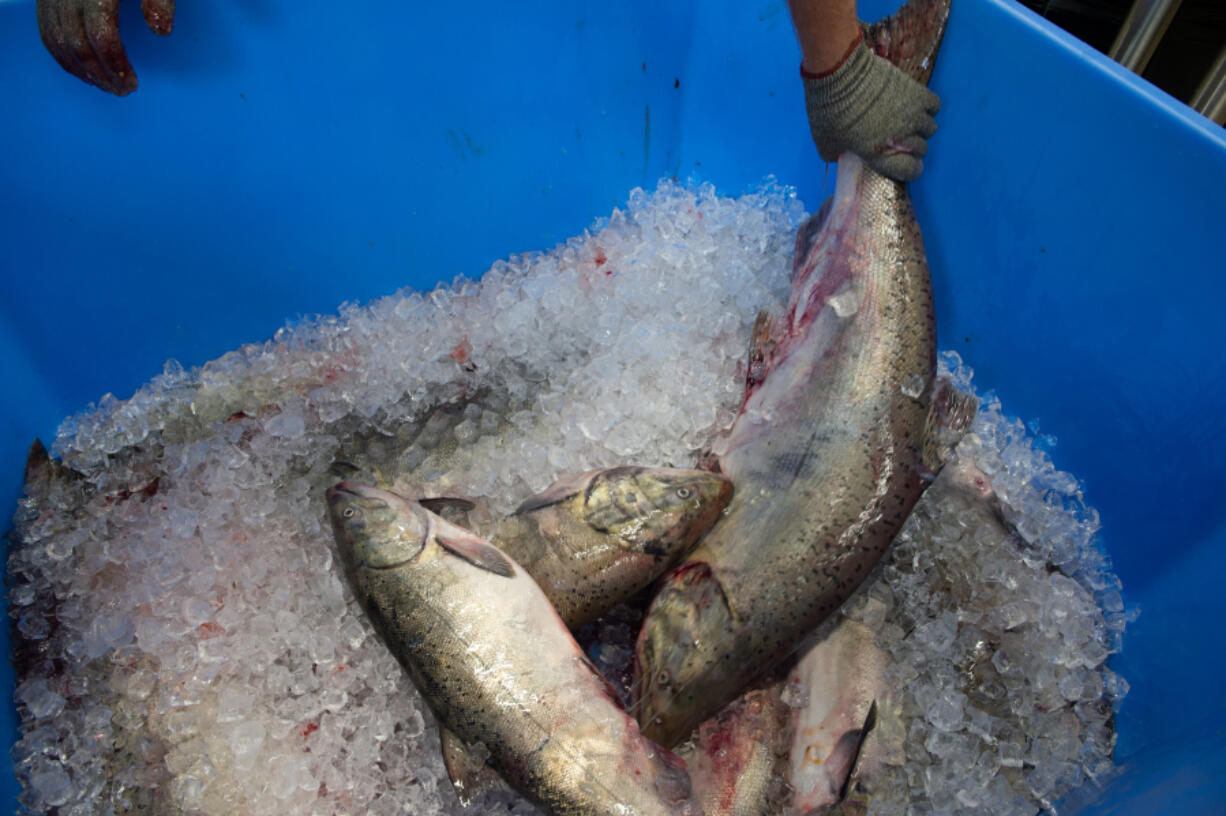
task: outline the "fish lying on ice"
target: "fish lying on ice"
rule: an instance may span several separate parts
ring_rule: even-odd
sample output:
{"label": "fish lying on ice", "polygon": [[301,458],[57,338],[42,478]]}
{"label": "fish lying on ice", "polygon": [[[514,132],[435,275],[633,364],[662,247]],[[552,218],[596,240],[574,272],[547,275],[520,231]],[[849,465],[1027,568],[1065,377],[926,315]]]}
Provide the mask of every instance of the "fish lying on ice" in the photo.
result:
{"label": "fish lying on ice", "polygon": [[546,593],[561,618],[574,630],[639,592],[680,559],[715,522],[733,494],[730,480],[703,470],[620,466],[564,477],[539,494],[522,502],[511,514],[487,528],[474,528],[530,574]]}
{"label": "fish lying on ice", "polygon": [[329,512],[346,576],[369,617],[441,722],[466,743],[482,743],[489,752],[489,763],[517,790],[556,816],[597,816],[601,814],[696,816],[701,812],[691,794],[688,776],[681,761],[642,736],[634,720],[624,713],[529,574],[485,540],[392,493],[363,485],[340,483],[326,492]]}
{"label": "fish lying on ice", "polygon": [[[567,626],[574,630],[639,592],[683,556],[720,515],[733,492],[730,481],[709,471],[621,466],[564,477],[541,493],[524,501],[511,515],[479,531],[535,580]],[[463,803],[471,802],[483,789],[500,786],[500,779],[487,773],[484,761],[470,752],[462,740],[445,728],[440,732],[446,769]],[[442,505],[463,511],[463,501],[425,498],[417,500],[429,508]]]}
{"label": "fish lying on ice", "polygon": [[[853,154],[840,157],[835,195],[799,230],[790,304],[783,318],[761,319],[755,335],[744,403],[729,435],[712,446],[720,470],[737,488],[723,519],[664,583],[648,613],[636,649],[635,709],[645,733],[667,747],[678,744],[702,721],[733,700],[752,680],[785,659],[820,621],[836,610],[878,562],[920,495],[923,436],[935,371],[935,332],[931,284],[919,227],[904,186],[872,171]],[[913,0],[893,17],[866,30],[867,41],[914,77],[927,81],[948,13],[948,0]]]}
{"label": "fish lying on ice", "polygon": [[777,678],[749,692],[699,727],[694,737],[676,750],[689,766],[693,788],[705,807],[705,816],[803,816],[831,812],[847,803],[865,803],[870,792],[860,781],[875,781],[882,763],[901,765],[905,735],[900,706],[901,696],[889,687],[885,672],[889,658],[876,644],[874,631],[865,624],[847,617],[829,621],[804,643],[792,668],[775,674]]}

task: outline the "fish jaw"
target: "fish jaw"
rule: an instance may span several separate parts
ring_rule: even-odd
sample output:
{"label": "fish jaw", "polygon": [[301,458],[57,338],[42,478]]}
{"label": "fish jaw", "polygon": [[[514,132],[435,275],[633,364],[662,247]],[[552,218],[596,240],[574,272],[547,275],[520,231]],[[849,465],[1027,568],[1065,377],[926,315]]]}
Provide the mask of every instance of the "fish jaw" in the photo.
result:
{"label": "fish jaw", "polygon": [[394,493],[356,482],[341,482],[326,491],[326,499],[335,539],[343,560],[350,569],[365,567],[378,569],[395,567],[413,560],[422,552],[430,532],[429,517],[424,510]]}

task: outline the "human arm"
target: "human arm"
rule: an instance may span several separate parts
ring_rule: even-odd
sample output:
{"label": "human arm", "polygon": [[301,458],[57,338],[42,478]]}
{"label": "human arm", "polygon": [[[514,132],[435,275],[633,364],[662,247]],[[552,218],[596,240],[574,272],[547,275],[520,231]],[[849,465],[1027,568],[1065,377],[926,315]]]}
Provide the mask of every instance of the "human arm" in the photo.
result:
{"label": "human arm", "polygon": [[914,180],[922,170],[928,139],[937,130],[933,116],[941,106],[938,96],[875,53],[864,43],[853,0],[788,0],[803,57],[801,67],[811,131],[820,155],[827,161],[836,161],[843,152],[853,151],[878,172],[902,182]]}

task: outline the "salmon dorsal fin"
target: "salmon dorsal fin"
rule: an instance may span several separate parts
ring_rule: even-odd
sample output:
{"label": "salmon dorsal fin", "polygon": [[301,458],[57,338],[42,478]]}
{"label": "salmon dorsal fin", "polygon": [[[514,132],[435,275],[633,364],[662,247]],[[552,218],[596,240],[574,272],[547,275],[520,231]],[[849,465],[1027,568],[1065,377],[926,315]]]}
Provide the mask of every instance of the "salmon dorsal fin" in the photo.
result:
{"label": "salmon dorsal fin", "polygon": [[456,525],[466,528],[470,527],[468,514],[475,510],[476,504],[469,500],[456,497],[431,497],[416,499],[420,505],[429,511]]}
{"label": "salmon dorsal fin", "polygon": [[469,500],[456,497],[431,497],[418,499],[418,503],[432,512],[439,514],[440,509],[465,513],[475,510],[476,504]]}
{"label": "salmon dorsal fin", "polygon": [[877,54],[885,58],[916,80],[927,86],[950,12],[951,0],[911,0],[892,15],[878,22],[863,26],[866,44]]}
{"label": "salmon dorsal fin", "polygon": [[32,484],[41,481],[49,483],[54,475],[54,463],[40,439],[35,438],[30,447],[24,473],[24,480],[26,484]]}
{"label": "salmon dorsal fin", "polygon": [[36,485],[48,487],[57,480],[68,481],[78,481],[84,478],[81,474],[52,458],[39,438],[35,438],[31,445],[26,462],[24,474],[25,483],[32,487]]}

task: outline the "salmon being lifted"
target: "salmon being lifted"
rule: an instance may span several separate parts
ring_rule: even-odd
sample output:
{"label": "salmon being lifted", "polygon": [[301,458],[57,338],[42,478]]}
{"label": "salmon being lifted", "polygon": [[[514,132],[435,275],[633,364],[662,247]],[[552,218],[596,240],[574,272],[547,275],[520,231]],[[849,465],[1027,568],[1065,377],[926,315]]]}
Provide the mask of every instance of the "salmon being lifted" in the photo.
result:
{"label": "salmon being lifted", "polygon": [[[880,559],[922,491],[921,460],[935,370],[935,332],[931,284],[919,227],[905,187],[871,170],[853,154],[840,156],[835,195],[799,230],[789,309],[782,318],[760,317],[753,342],[744,404],[728,436],[712,447],[722,473],[731,479],[736,491],[725,515],[684,563],[667,576],[646,617],[636,650],[635,709],[646,734],[666,746],[677,745],[701,722],[735,699],[752,680],[781,663],[822,620],[837,609]],[[926,83],[948,14],[949,0],[913,0],[893,17],[866,29],[866,42],[912,76]]]}

